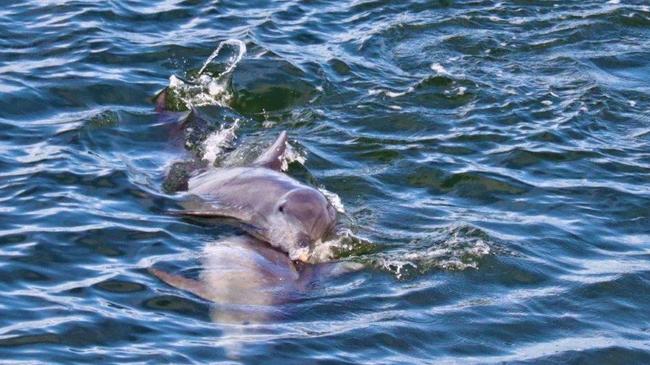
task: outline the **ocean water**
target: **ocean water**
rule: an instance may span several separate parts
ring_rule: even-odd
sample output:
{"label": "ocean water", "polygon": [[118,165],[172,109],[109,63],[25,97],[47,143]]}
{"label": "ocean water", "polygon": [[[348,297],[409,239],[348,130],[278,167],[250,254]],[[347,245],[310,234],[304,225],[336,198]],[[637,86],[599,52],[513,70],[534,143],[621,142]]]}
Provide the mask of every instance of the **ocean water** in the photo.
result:
{"label": "ocean water", "polygon": [[[650,5],[645,1],[369,1],[104,1],[3,1],[0,12],[0,363],[233,363],[272,364],[513,363],[650,364]],[[329,243],[322,260],[339,260],[364,265],[359,271],[320,282],[282,306],[283,318],[253,325],[215,323],[209,315],[214,305],[155,279],[146,268],[159,263],[191,277],[199,268],[197,256],[207,244],[236,233],[236,227],[170,216],[183,194],[164,187],[183,148],[198,153],[214,165],[238,165],[252,158],[282,130],[288,130],[292,152],[286,172],[324,191],[339,209],[338,238]],[[181,141],[170,137],[171,120],[191,106],[202,111],[212,126]],[[165,113],[157,112],[152,97],[168,85],[173,92]]]}

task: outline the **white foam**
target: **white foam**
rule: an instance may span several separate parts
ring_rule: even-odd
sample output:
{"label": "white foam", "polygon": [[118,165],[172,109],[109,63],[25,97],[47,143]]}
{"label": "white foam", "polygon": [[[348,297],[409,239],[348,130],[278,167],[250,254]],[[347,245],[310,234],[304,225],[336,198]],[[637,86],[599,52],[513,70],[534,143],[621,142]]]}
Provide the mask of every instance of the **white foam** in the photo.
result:
{"label": "white foam", "polygon": [[391,272],[399,279],[405,278],[408,274],[409,269],[417,269],[417,265],[414,263],[409,261],[403,260],[389,259],[381,257],[377,262],[378,266],[383,270]]}
{"label": "white foam", "polygon": [[413,90],[413,89],[414,88],[410,87],[405,91],[401,92],[392,91],[385,89],[377,88],[379,89],[372,89],[368,91],[369,95],[376,95],[383,94],[391,98],[395,98],[401,96],[402,96]]}
{"label": "white foam", "polygon": [[209,135],[203,143],[204,151],[203,160],[208,161],[210,165],[213,165],[218,157],[222,155],[225,149],[232,146],[232,144],[237,137],[236,132],[239,127],[240,119],[236,119],[229,128],[222,126],[219,130]]}
{"label": "white foam", "polygon": [[335,259],[335,251],[349,252],[354,248],[351,242],[358,241],[360,238],[355,237],[349,229],[337,233],[336,237],[326,241],[321,242],[317,242],[310,256],[310,263],[321,263],[330,261]]}
{"label": "white foam", "polygon": [[457,271],[469,269],[478,269],[480,258],[491,254],[493,249],[478,229],[459,226],[457,227],[450,227],[448,231],[439,233],[425,239],[421,242],[413,242],[398,249],[380,253],[371,258],[373,265],[380,269],[393,273],[399,279],[404,279],[415,273],[422,273],[434,269]]}
{"label": "white foam", "polygon": [[326,189],[322,187],[317,189],[328,199],[328,200],[337,211],[341,213],[345,213],[345,208],[343,204],[339,195],[335,193],[331,192]]}
{"label": "white foam", "polygon": [[433,71],[440,75],[449,75],[449,72],[439,63],[435,63],[430,66],[430,67]]}
{"label": "white foam", "polygon": [[186,84],[174,75],[171,75],[169,78],[169,82],[168,86],[171,88],[176,88],[181,87]]}
{"label": "white foam", "polygon": [[285,153],[281,156],[282,160],[281,169],[283,171],[287,171],[289,164],[293,162],[297,162],[304,166],[306,159],[306,155],[302,154],[297,151],[286,141],[286,146]]}
{"label": "white foam", "polygon": [[[246,53],[246,47],[243,41],[234,39],[230,39],[220,43],[213,53],[207,59],[199,71],[197,76],[188,83],[173,75],[169,79],[169,88],[175,97],[182,101],[186,108],[203,106],[208,105],[217,105],[226,106],[232,97],[228,89],[228,82],[232,72]],[[222,49],[226,45],[237,47],[237,53],[231,57],[229,64],[225,71],[216,77],[204,72],[206,68],[219,54]]]}

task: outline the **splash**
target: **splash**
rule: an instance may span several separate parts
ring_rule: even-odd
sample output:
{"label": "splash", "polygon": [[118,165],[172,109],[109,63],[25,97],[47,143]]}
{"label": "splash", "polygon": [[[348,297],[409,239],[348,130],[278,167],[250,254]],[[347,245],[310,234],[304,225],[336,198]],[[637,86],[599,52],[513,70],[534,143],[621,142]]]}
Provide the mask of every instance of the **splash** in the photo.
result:
{"label": "splash", "polygon": [[432,71],[436,72],[436,74],[443,76],[448,76],[451,74],[445,69],[444,65],[443,67],[440,63],[433,63],[430,67]]}
{"label": "splash", "polygon": [[233,143],[237,137],[236,132],[239,128],[240,120],[236,119],[229,127],[222,125],[219,130],[210,134],[203,143],[203,160],[206,160],[210,165],[214,165],[215,161],[222,156],[225,150],[232,147]]}
{"label": "splash", "polygon": [[[197,107],[211,105],[227,106],[232,99],[232,95],[229,91],[229,84],[232,73],[238,64],[243,58],[246,53],[246,46],[244,42],[234,39],[222,41],[215,50],[206,60],[196,75],[188,79],[183,79],[174,75],[170,76],[169,80],[168,91],[167,109],[172,110],[186,110],[192,107]],[[218,75],[213,75],[206,71],[206,67],[219,55],[225,46],[234,47],[236,52],[230,56],[226,69]]]}
{"label": "splash", "polygon": [[357,236],[350,229],[346,228],[337,233],[334,238],[316,244],[310,258],[310,263],[320,263],[349,258],[354,259],[361,255],[376,251],[376,246],[369,241]]}
{"label": "splash", "polygon": [[201,68],[197,74],[202,75],[207,66],[218,56],[224,45],[229,45],[238,47],[238,53],[234,56],[234,60],[230,62],[230,64],[223,74],[228,74],[233,71],[239,61],[242,59],[246,52],[246,47],[245,43],[240,40],[234,39],[228,39],[228,40],[221,42],[214,52],[210,55]]}
{"label": "splash", "polygon": [[422,238],[413,241],[403,247],[385,252],[378,253],[367,258],[369,265],[384,271],[390,272],[399,279],[405,279],[434,270],[459,271],[470,269],[479,269],[480,259],[497,251],[497,244],[483,231],[475,227],[464,225],[457,225],[444,228],[439,231]]}
{"label": "splash", "polygon": [[285,152],[282,157],[282,161],[281,168],[282,171],[287,171],[290,163],[294,162],[298,162],[302,165],[304,165],[306,161],[306,155],[294,149],[292,145],[286,142],[286,147]]}
{"label": "splash", "polygon": [[323,194],[336,210],[337,212],[341,213],[345,213],[345,208],[339,195],[328,190],[323,187],[319,187],[318,190]]}

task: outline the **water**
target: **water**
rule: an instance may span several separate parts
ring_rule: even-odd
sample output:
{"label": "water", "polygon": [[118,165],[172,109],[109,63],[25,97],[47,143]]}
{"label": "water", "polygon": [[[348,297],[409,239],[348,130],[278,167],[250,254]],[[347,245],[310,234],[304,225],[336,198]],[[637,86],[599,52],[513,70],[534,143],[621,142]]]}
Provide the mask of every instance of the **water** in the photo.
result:
{"label": "water", "polygon": [[[650,363],[650,26],[650,8],[645,1],[235,1],[90,2],[85,1],[5,2],[0,10],[0,290],[0,357],[4,363],[177,363],[226,361],[248,363]],[[177,91],[188,91],[171,106],[182,111],[191,102],[213,120],[211,162],[232,165],[249,159],[285,128],[295,152],[288,173],[340,199],[340,238],[331,245],[337,258],[365,265],[363,270],[325,282],[283,307],[284,319],[245,328],[211,322],[209,303],[157,281],[145,268],[162,262],[190,276],[198,270],[197,256],[206,244],[234,233],[234,228],[181,219],[165,212],[178,208],[178,194],[165,193],[161,183],[179,151],[169,140],[170,121],[162,120],[151,100],[173,77]],[[202,71],[208,58],[226,40],[230,40]]]}

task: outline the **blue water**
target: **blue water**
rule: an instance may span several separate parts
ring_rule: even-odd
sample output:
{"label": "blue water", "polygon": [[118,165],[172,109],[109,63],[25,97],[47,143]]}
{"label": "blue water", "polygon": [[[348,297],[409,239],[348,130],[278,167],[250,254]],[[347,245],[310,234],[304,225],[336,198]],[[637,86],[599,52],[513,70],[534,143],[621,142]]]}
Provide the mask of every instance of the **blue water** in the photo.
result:
{"label": "blue water", "polygon": [[[2,363],[264,363],[577,363],[650,364],[650,6],[646,1],[219,1],[4,1],[0,9],[0,357]],[[283,319],[244,328],[212,321],[210,303],[155,279],[146,269],[158,263],[190,276],[200,267],[192,257],[207,243],[234,233],[233,227],[179,218],[166,213],[178,207],[178,194],[162,187],[179,150],[170,145],[169,128],[151,98],[177,77],[195,82],[206,59],[225,40],[231,40],[205,69],[223,90],[190,90],[169,109],[181,110],[194,103],[218,126],[238,123],[235,142],[213,153],[217,160],[246,158],[285,129],[298,156],[287,173],[324,190],[342,201],[337,259],[364,264],[363,270],[322,282],[286,305]],[[236,40],[244,43],[246,51],[238,62]],[[226,82],[221,77],[230,65],[235,65]]]}

